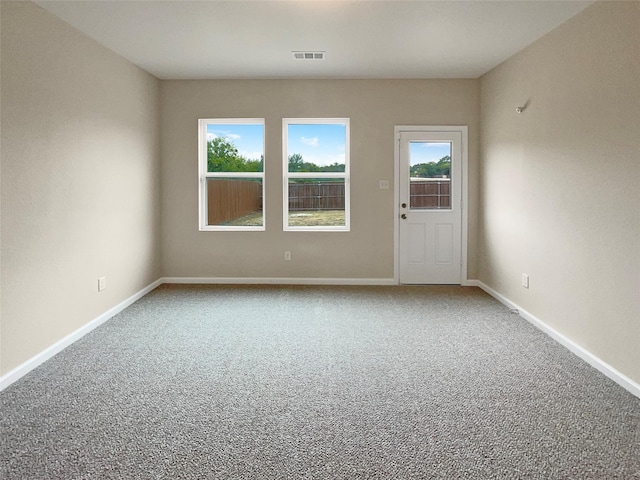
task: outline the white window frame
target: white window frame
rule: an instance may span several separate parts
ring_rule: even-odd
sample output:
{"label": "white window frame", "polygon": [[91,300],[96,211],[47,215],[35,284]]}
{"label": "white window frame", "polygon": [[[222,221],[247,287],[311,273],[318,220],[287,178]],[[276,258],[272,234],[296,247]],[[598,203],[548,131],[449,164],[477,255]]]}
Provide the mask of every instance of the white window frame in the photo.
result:
{"label": "white window frame", "polygon": [[[282,130],[283,142],[282,146],[283,156],[283,231],[305,231],[346,232],[350,231],[350,118],[283,118],[282,125]],[[345,126],[345,172],[288,172],[288,159],[290,152],[288,152],[288,129],[289,125],[312,125],[315,124],[319,125],[328,124],[341,124]],[[290,226],[288,222],[289,220],[289,180],[295,178],[313,178],[344,179],[345,197],[345,225],[331,226]]]}
{"label": "white window frame", "polygon": [[[265,144],[265,118],[234,118],[212,119],[198,119],[198,160],[199,166],[198,170],[199,212],[199,231],[265,231],[266,227],[265,190],[265,175],[266,165]],[[207,127],[210,125],[227,125],[230,124],[261,124],[263,128],[263,172],[208,172],[207,143]],[[210,178],[258,178],[262,180],[263,216],[262,226],[239,226],[217,225],[208,225],[208,214],[207,181]]]}

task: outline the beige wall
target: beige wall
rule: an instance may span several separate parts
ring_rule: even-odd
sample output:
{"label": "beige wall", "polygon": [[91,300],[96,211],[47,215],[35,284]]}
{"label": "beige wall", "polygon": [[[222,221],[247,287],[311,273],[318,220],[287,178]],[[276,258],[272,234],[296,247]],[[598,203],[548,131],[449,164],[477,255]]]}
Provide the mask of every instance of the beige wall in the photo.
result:
{"label": "beige wall", "polygon": [[[217,277],[393,278],[394,190],[378,190],[378,180],[394,178],[394,125],[403,124],[469,125],[469,196],[470,200],[469,245],[469,277],[475,276],[477,165],[479,125],[479,80],[272,80],[212,81],[162,81],[162,223],[163,269],[164,276]],[[351,132],[351,232],[282,232],[282,117],[349,117]],[[266,232],[198,232],[197,153],[197,118],[266,118]],[[292,251],[292,261],[285,262],[282,255],[285,250]]]}
{"label": "beige wall", "polygon": [[[638,383],[640,380],[640,27],[640,2],[598,2],[481,78],[481,149],[478,278],[483,282]],[[530,274],[530,290],[520,287],[521,273]],[[526,112],[517,116],[515,107],[529,102]]]}
{"label": "beige wall", "polygon": [[[378,190],[378,179],[394,179],[393,126],[399,124],[469,125],[469,278],[478,278],[632,379],[640,383],[640,193],[640,86],[639,45],[640,2],[599,2],[478,80],[316,80],[160,81],[153,78],[33,4],[3,1],[1,57],[1,259],[0,376],[162,276],[220,277],[389,278],[393,276],[393,191]],[[352,229],[349,233],[282,232],[281,121],[283,117],[351,117]],[[267,231],[246,233],[197,231],[197,119],[206,117],[266,117]],[[108,290],[96,292],[97,276],[107,276]],[[531,289],[520,288],[520,273],[531,275]],[[529,102],[525,114],[515,115],[515,106]],[[290,250],[294,260],[285,263],[283,251]]]}
{"label": "beige wall", "polygon": [[[4,374],[129,297],[159,277],[159,81],[30,2],[3,2],[1,6],[1,90],[2,254],[1,357],[0,374]],[[97,293],[98,276],[107,276],[107,290]]]}

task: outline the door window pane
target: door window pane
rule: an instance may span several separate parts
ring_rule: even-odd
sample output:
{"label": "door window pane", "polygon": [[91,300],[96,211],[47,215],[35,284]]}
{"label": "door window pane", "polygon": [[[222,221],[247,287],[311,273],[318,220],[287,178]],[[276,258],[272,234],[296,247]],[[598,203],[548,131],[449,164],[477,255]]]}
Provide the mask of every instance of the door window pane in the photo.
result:
{"label": "door window pane", "polygon": [[411,141],[409,145],[410,173],[410,209],[451,209],[451,142],[415,142]]}

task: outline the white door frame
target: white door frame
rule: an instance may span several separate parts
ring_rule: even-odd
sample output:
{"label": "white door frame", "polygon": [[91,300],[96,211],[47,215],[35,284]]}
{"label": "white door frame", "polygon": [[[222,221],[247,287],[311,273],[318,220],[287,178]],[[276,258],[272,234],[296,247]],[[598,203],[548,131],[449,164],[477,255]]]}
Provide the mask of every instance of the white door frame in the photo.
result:
{"label": "white door frame", "polygon": [[461,285],[469,285],[467,274],[467,270],[468,206],[468,128],[466,125],[462,126],[417,126],[395,125],[394,130],[394,247],[394,283],[399,285],[399,253],[400,243],[399,239],[400,201],[399,197],[400,193],[400,177],[399,173],[400,167],[400,132],[461,132],[462,136],[462,191],[461,206],[462,210],[461,241]]}

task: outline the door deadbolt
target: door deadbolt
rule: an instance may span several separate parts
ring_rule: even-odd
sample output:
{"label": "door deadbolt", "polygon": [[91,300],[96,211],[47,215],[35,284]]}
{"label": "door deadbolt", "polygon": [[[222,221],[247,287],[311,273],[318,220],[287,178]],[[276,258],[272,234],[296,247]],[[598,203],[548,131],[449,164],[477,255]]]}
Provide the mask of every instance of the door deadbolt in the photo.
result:
{"label": "door deadbolt", "polygon": [[407,206],[407,204],[406,203],[402,203],[401,206],[402,208],[406,208]]}

